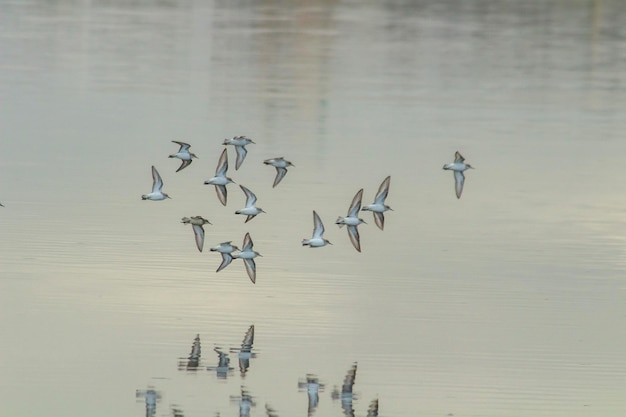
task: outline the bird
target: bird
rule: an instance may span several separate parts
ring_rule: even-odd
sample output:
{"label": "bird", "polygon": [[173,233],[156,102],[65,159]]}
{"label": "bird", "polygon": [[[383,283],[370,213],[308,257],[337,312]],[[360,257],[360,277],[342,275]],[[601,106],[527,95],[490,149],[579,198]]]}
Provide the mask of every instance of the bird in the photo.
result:
{"label": "bird", "polygon": [[162,192],[163,182],[158,172],[154,166],[152,166],[152,173],[153,181],[152,192],[148,194],[142,195],[142,200],[148,200],[157,201],[164,200],[171,197],[167,194]]}
{"label": "bird", "polygon": [[176,171],[177,173],[192,163],[192,158],[198,158],[195,154],[189,152],[190,145],[186,143],[178,141],[171,141],[181,146],[178,151],[178,152],[169,156],[169,158],[179,158],[182,162],[180,166]]}
{"label": "bird", "polygon": [[0,203],[0,206],[3,207],[4,207],[3,204]]}
{"label": "bird", "polygon": [[236,165],[235,167],[237,171],[243,162],[247,154],[247,149],[244,147],[249,144],[255,144],[255,142],[248,138],[244,136],[236,136],[231,139],[226,139],[223,141],[223,145],[231,145],[235,146],[235,149],[237,154]]}
{"label": "bird", "polygon": [[246,196],[246,202],[245,208],[235,211],[235,214],[247,215],[246,221],[243,223],[246,223],[252,219],[257,215],[261,213],[265,213],[262,209],[255,206],[257,199],[256,195],[243,185],[240,185],[240,187]]}
{"label": "bird", "polygon": [[227,192],[226,185],[234,182],[231,178],[226,176],[226,173],[228,169],[228,162],[227,153],[226,149],[224,149],[219,159],[215,174],[215,176],[205,181],[204,184],[209,185],[215,185],[215,187],[218,198],[222,204],[222,205],[226,206],[227,202]]}
{"label": "bird", "polygon": [[238,247],[231,244],[231,240],[227,242],[222,242],[217,246],[210,249],[210,251],[215,251],[221,253],[222,261],[216,272],[220,272],[221,270],[225,268],[231,263],[233,258],[232,256],[232,252],[239,251]]}
{"label": "bird", "polygon": [[379,187],[378,191],[372,204],[364,206],[361,210],[364,211],[372,211],[375,222],[378,227],[382,230],[384,229],[384,212],[388,210],[392,210],[389,206],[385,204],[385,200],[388,196],[390,181],[390,176],[387,176],[384,180]]}
{"label": "bird", "polygon": [[368,412],[366,417],[378,417],[379,405],[379,401],[376,397],[376,399],[372,400],[368,408]]}
{"label": "bird", "polygon": [[290,166],[294,166],[290,161],[286,161],[283,157],[275,157],[277,158],[266,159],[263,163],[267,165],[270,165],[276,168],[276,176],[273,184],[273,188],[277,186],[282,180],[285,176],[287,172],[286,168]]}
{"label": "bird", "polygon": [[357,227],[359,225],[366,222],[358,216],[361,206],[363,189],[360,189],[353,198],[346,217],[339,216],[336,223],[340,228],[347,224],[348,234],[351,242],[357,251],[361,253],[360,239]]}
{"label": "bird", "polygon": [[455,190],[457,199],[460,199],[463,189],[465,178],[463,172],[468,169],[473,169],[472,165],[464,163],[465,159],[457,150],[455,156],[454,162],[449,164],[445,164],[443,167],[444,170],[451,170],[454,172],[455,184]]}
{"label": "bird", "polygon": [[209,220],[206,219],[201,216],[192,216],[191,218],[183,217],[181,222],[185,224],[191,224],[194,232],[196,244],[199,251],[202,252],[204,240],[204,233],[203,224],[211,224]]}
{"label": "bird", "polygon": [[262,256],[261,254],[253,250],[253,242],[251,238],[249,233],[246,233],[243,243],[242,249],[240,253],[232,255],[233,258],[238,259],[240,258],[243,259],[248,275],[254,285],[256,281],[256,266],[254,258],[258,256]]}
{"label": "bird", "polygon": [[308,245],[311,248],[318,247],[322,247],[328,244],[333,244],[328,240],[323,238],[323,234],[325,230],[323,224],[316,211],[313,211],[314,227],[311,239],[303,239],[302,242],[303,247]]}

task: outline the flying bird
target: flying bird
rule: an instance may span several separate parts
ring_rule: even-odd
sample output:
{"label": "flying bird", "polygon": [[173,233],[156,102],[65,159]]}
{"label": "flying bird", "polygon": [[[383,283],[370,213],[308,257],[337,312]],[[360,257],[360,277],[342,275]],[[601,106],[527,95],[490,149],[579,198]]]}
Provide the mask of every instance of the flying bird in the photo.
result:
{"label": "flying bird", "polygon": [[180,166],[176,171],[177,173],[192,163],[192,158],[198,158],[195,154],[189,152],[190,145],[186,143],[177,141],[171,141],[181,146],[178,151],[178,152],[169,156],[169,158],[179,158],[182,162]]}
{"label": "flying bird", "polygon": [[283,157],[279,157],[275,158],[264,160],[264,164],[273,166],[276,170],[276,176],[274,180],[273,187],[276,187],[282,180],[285,176],[287,172],[287,167],[294,166],[290,161],[286,161]]}
{"label": "flying bird", "polygon": [[384,180],[379,187],[378,191],[372,204],[364,206],[361,211],[369,211],[373,212],[374,219],[377,226],[382,230],[384,229],[384,223],[385,219],[383,214],[385,211],[392,210],[389,206],[385,204],[385,200],[388,196],[390,181],[390,175],[384,179]]}
{"label": "flying bird", "polygon": [[455,153],[455,158],[454,162],[449,164],[445,164],[443,167],[444,170],[451,170],[454,172],[455,186],[455,190],[457,199],[460,199],[463,189],[465,177],[463,172],[468,169],[473,169],[472,165],[464,163],[465,159],[457,150]]}

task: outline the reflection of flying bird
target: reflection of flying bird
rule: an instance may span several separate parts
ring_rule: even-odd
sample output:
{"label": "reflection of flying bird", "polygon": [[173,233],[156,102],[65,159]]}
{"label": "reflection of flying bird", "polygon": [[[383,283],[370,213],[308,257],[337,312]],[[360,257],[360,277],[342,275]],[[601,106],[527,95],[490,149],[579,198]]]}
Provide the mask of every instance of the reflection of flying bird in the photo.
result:
{"label": "reflection of flying bird", "polygon": [[243,386],[241,388],[241,396],[230,396],[231,401],[237,401],[239,404],[239,417],[249,417],[251,408],[256,406],[254,399],[250,394],[248,390]]}
{"label": "reflection of flying bird", "polygon": [[218,365],[214,367],[207,367],[207,371],[215,371],[217,378],[222,379],[226,379],[229,374],[234,368],[229,366],[230,362],[230,358],[229,358],[227,353],[222,352],[219,347],[215,347],[214,350],[218,355]]}
{"label": "reflection of flying bird", "polygon": [[350,240],[354,247],[359,252],[361,252],[360,239],[357,227],[362,223],[366,222],[362,219],[357,217],[361,207],[363,189],[360,189],[354,197],[349,208],[348,215],[345,217],[339,217],[336,221],[340,228],[347,224],[347,229]]}
{"label": "reflection of flying bird", "polygon": [[247,371],[250,365],[250,359],[256,356],[252,351],[254,340],[254,336],[255,328],[252,324],[247,331],[241,344],[241,348],[237,349],[231,349],[231,352],[238,352],[239,366],[241,377],[244,378]]}
{"label": "reflection of flying bird", "polygon": [[287,172],[287,167],[294,166],[290,161],[286,161],[283,157],[279,157],[275,158],[264,160],[264,164],[273,166],[276,170],[276,176],[274,180],[273,187],[276,187],[282,180],[285,176]]}
{"label": "reflection of flying bird", "polygon": [[351,368],[347,372],[342,385],[341,392],[336,386],[330,396],[334,399],[341,399],[341,406],[344,412],[347,417],[354,417],[353,400],[357,399],[353,392],[353,388],[356,376],[357,368],[357,362],[355,362]]}
{"label": "reflection of flying bird", "polygon": [[303,239],[302,242],[303,247],[308,245],[311,248],[318,247],[322,247],[328,244],[333,244],[328,240],[322,237],[325,230],[324,226],[318,214],[313,210],[314,227],[311,239]]}
{"label": "reflection of flying bird", "polygon": [[321,384],[318,377],[313,374],[307,374],[305,380],[299,380],[298,385],[299,390],[307,389],[308,399],[308,416],[310,417],[315,411],[318,405],[319,401],[319,392],[324,390],[324,384]]}
{"label": "reflection of flying bird", "polygon": [[177,405],[171,405],[172,417],[184,417],[184,413],[182,409],[178,407],[181,407]]}
{"label": "reflection of flying bird", "polygon": [[254,258],[258,256],[263,256],[257,252],[253,250],[253,242],[251,238],[249,232],[245,235],[241,252],[231,256],[236,259],[240,258],[243,259],[249,277],[253,284],[256,282],[256,266]]}
{"label": "reflection of flying bird", "polygon": [[182,162],[180,166],[176,171],[177,173],[192,163],[192,158],[198,158],[195,154],[189,152],[190,145],[186,143],[177,141],[171,141],[181,146],[180,147],[178,152],[169,156],[169,158],[179,158]]}
{"label": "reflection of flying bird", "polygon": [[384,203],[388,195],[390,183],[390,175],[383,180],[383,181],[379,187],[378,191],[372,204],[364,206],[361,211],[372,211],[376,225],[382,230],[384,229],[384,223],[385,219],[383,214],[385,211],[392,210],[389,206]]}
{"label": "reflection of flying bird", "polygon": [[375,400],[372,400],[369,406],[368,411],[367,417],[378,417],[378,411],[379,403],[378,399],[373,399]]}
{"label": "reflection of flying bird", "polygon": [[209,185],[215,185],[216,192],[219,200],[222,204],[222,205],[226,206],[227,202],[227,192],[226,185],[234,182],[231,178],[226,176],[228,168],[228,162],[227,153],[226,149],[224,149],[219,159],[215,174],[215,176],[205,181],[204,184]]}
{"label": "reflection of flying bird", "polygon": [[231,139],[225,139],[222,145],[232,145],[235,147],[237,156],[235,169],[238,170],[243,162],[247,154],[247,149],[244,147],[249,144],[254,144],[255,142],[248,138],[244,136],[236,136]]}
{"label": "reflection of flying bird", "polygon": [[464,162],[465,158],[457,151],[455,154],[455,158],[454,162],[449,164],[445,164],[443,167],[444,170],[451,170],[454,172],[455,184],[455,190],[457,199],[460,199],[463,189],[465,179],[463,171],[474,167]]}
{"label": "reflection of flying bird", "polygon": [[265,405],[266,411],[266,413],[267,417],[279,417],[276,411],[268,404]]}
{"label": "reflection of flying bird", "polygon": [[160,392],[156,391],[153,387],[149,386],[147,390],[136,390],[136,398],[144,398],[146,407],[146,417],[154,417],[156,414],[156,408],[157,402],[161,401],[161,396]]}
{"label": "reflection of flying bird", "polygon": [[232,256],[232,252],[239,251],[238,247],[231,244],[232,240],[227,242],[222,242],[217,246],[210,249],[210,251],[215,251],[221,253],[222,261],[216,272],[219,272],[226,267],[231,263],[233,258]]}
{"label": "reflection of flying bird", "polygon": [[191,224],[194,234],[197,247],[200,252],[202,252],[204,241],[204,231],[203,224],[211,224],[209,221],[201,216],[192,216],[191,218],[187,217],[183,217],[181,222],[185,224]]}
{"label": "reflection of flying bird", "polygon": [[189,353],[187,368],[190,369],[197,369],[201,355],[201,346],[199,334],[198,333],[193,343],[190,354]]}

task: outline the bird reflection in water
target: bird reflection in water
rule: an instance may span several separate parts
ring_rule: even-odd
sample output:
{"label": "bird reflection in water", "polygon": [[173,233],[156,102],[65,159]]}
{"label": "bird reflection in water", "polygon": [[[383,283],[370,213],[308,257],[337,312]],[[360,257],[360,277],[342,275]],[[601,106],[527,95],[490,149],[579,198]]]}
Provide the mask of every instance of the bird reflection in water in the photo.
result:
{"label": "bird reflection in water", "polygon": [[367,417],[378,417],[378,408],[379,404],[378,399],[373,399],[375,400],[372,400],[368,409],[368,412]]}
{"label": "bird reflection in water", "polygon": [[222,352],[219,347],[215,347],[214,350],[218,355],[218,365],[214,367],[207,367],[207,370],[211,371],[215,371],[218,379],[226,379],[231,372],[235,369],[230,366],[230,359],[227,353]]}
{"label": "bird reflection in water", "polygon": [[146,412],[145,417],[154,417],[156,414],[156,410],[157,402],[161,401],[161,396],[160,392],[156,391],[153,387],[149,386],[147,390],[136,390],[136,398],[145,398]]}
{"label": "bird reflection in water", "polygon": [[256,353],[252,353],[252,351],[254,340],[255,327],[252,324],[247,331],[244,337],[240,348],[232,348],[229,352],[238,352],[238,357],[240,373],[241,377],[245,378],[247,372],[250,366],[250,359],[256,357]]}
{"label": "bird reflection in water", "polygon": [[238,402],[239,406],[239,417],[250,417],[251,408],[256,406],[254,399],[250,394],[248,390],[243,386],[241,388],[241,396],[231,396],[230,399],[234,402]]}
{"label": "bird reflection in water", "polygon": [[348,371],[344,379],[342,386],[341,391],[335,386],[330,396],[335,400],[340,399],[342,408],[345,415],[349,417],[354,417],[353,400],[357,399],[356,398],[353,389],[356,377],[357,369],[357,363],[356,361]]}
{"label": "bird reflection in water", "polygon": [[176,405],[172,405],[171,407],[172,415],[174,417],[184,417],[184,413],[180,406]]}
{"label": "bird reflection in water", "polygon": [[191,351],[186,361],[180,361],[179,364],[178,369],[181,370],[196,371],[198,368],[201,355],[201,348],[200,337],[198,333],[192,344]]}
{"label": "bird reflection in water", "polygon": [[310,417],[315,411],[318,405],[319,401],[319,392],[324,390],[324,384],[319,383],[319,378],[314,374],[307,374],[305,379],[298,382],[298,386],[299,390],[307,389],[308,401],[308,416]]}
{"label": "bird reflection in water", "polygon": [[270,405],[266,404],[265,409],[266,407],[266,413],[267,417],[279,417],[277,413]]}

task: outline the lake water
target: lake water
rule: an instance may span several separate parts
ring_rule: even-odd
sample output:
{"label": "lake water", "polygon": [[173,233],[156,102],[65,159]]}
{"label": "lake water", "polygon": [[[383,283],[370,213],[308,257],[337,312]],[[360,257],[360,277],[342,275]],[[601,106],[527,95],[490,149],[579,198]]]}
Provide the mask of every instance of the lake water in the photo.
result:
{"label": "lake water", "polygon": [[[239,416],[242,385],[255,399],[250,416],[264,416],[267,403],[281,416],[306,415],[309,401],[297,383],[311,372],[324,384],[314,416],[350,415],[330,393],[358,361],[353,414],[365,417],[370,401],[378,397],[381,416],[589,416],[622,417],[626,409],[626,204],[623,167],[626,143],[626,8],[622,1],[398,1],[34,1],[0,0],[0,203],[0,391],[0,416],[169,416],[177,408],[186,416]],[[239,171],[234,169],[234,150],[229,146],[230,177],[254,191],[265,213],[247,223],[233,212],[245,205],[240,187],[231,184],[226,208],[204,181],[213,176],[224,138],[247,134],[255,141]],[[364,204],[369,204],[385,176],[392,175],[384,232],[367,212],[360,230],[363,253],[356,252],[334,219],[345,214],[356,191],[364,187]],[[239,246],[248,231],[258,252],[256,285],[252,285],[239,259],[216,275],[220,257],[207,249],[229,239]],[[471,165],[461,200],[455,197],[452,173],[441,169],[459,150]],[[331,246],[310,250],[299,243],[312,232],[312,209],[322,216]],[[140,200],[151,188],[150,165],[159,169],[172,200],[157,202]],[[197,251],[190,226],[179,223],[182,216],[208,217],[204,253]],[[166,158],[178,149],[170,140],[188,141],[199,158],[176,174],[180,161]],[[280,155],[296,164],[278,187],[272,188],[275,171],[261,161]],[[242,374],[236,350],[253,324],[255,337],[248,369]],[[199,333],[203,352],[197,368],[185,366],[195,336]],[[216,348],[229,353],[231,370],[217,370]],[[147,409],[143,393],[150,388],[160,393],[155,410]]]}

